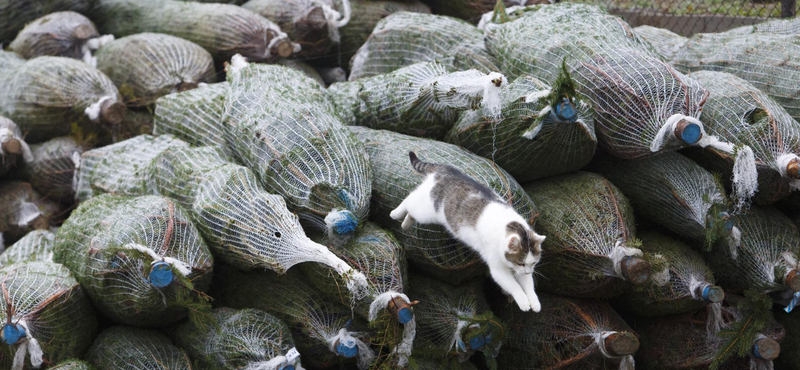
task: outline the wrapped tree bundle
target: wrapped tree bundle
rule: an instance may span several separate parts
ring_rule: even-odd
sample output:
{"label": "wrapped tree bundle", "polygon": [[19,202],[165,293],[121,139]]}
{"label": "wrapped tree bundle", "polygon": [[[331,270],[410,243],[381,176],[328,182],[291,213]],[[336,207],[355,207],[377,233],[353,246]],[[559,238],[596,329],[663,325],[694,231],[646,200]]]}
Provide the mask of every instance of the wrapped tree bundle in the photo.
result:
{"label": "wrapped tree bundle", "polygon": [[213,83],[216,79],[213,60],[210,53],[195,43],[171,35],[155,33],[140,33],[115,40],[101,47],[95,54],[98,69],[107,75],[117,86],[126,104],[130,106],[147,106],[153,104],[160,97],[168,94],[192,89],[197,87],[199,83]]}
{"label": "wrapped tree bundle", "polygon": [[61,265],[50,262],[29,262],[7,266],[0,270],[0,276],[5,303],[0,318],[5,323],[2,328],[2,339],[5,345],[0,351],[0,361],[5,369],[20,370],[24,368],[37,368],[82,355],[96,334],[98,325],[97,319],[90,300],[68,269]]}
{"label": "wrapped tree bundle", "polygon": [[[701,71],[690,74],[711,93],[704,106],[703,117],[708,132],[728,142],[752,148],[758,173],[758,192],[755,199],[761,203],[769,204],[787,196],[791,190],[800,189],[800,143],[800,124],[787,113],[777,102],[748,82],[728,73],[708,71]],[[712,149],[707,153],[703,153],[708,159],[700,162],[706,163],[716,172],[724,174],[723,178],[730,179],[735,172],[733,155]]]}
{"label": "wrapped tree bundle", "polygon": [[788,18],[780,19],[772,18],[756,24],[737,27],[724,32],[724,34],[731,35],[744,35],[756,33],[783,35],[795,35],[800,34],[800,21],[796,18]]}
{"label": "wrapped tree bundle", "polygon": [[48,198],[58,200],[70,200],[74,198],[74,187],[75,171],[81,155],[85,148],[70,137],[58,137],[39,144],[31,145],[33,160],[25,164],[22,168],[23,178],[31,184],[34,189]]}
{"label": "wrapped tree bundle", "polygon": [[415,64],[388,73],[343,83],[357,86],[332,88],[333,94],[346,94],[342,97],[332,97],[338,113],[353,112],[352,118],[343,118],[345,123],[379,129],[385,129],[416,136],[440,138],[447,132],[458,119],[460,112],[480,108],[485,110],[486,114],[496,118],[501,116],[500,94],[507,81],[503,75],[495,72],[485,74],[475,69],[449,73],[443,64],[435,61]]}
{"label": "wrapped tree bundle", "polygon": [[784,327],[786,334],[784,339],[781,343],[782,347],[790,350],[783,351],[775,361],[775,368],[781,369],[794,367],[800,360],[800,352],[790,349],[800,348],[800,320],[800,316],[796,314],[779,315],[775,315],[775,319]]}
{"label": "wrapped tree bundle", "polygon": [[372,184],[373,188],[372,213],[374,220],[395,234],[411,260],[425,269],[426,273],[455,284],[485,271],[486,267],[480,257],[470,248],[455,240],[444,227],[437,225],[424,225],[417,223],[407,230],[403,230],[400,223],[388,216],[424,179],[424,175],[417,173],[408,162],[408,152],[413,151],[423,160],[430,163],[445,163],[453,166],[468,176],[493,190],[517,210],[532,225],[537,212],[534,203],[517,182],[507,173],[487,160],[470,153],[454,145],[426,139],[420,139],[392,132],[351,126],[351,130],[366,146],[373,172]]}
{"label": "wrapped tree bundle", "polygon": [[317,71],[314,67],[304,62],[295,60],[279,60],[276,64],[282,65],[299,71],[306,75],[306,76],[315,80],[320,86],[324,88],[327,86],[321,75]]}
{"label": "wrapped tree bundle", "polygon": [[79,13],[71,11],[65,11],[48,14],[29,23],[25,27],[9,45],[9,49],[28,59],[40,56],[60,56],[83,60],[88,63],[91,59],[91,51],[96,49],[109,40],[113,40],[113,36],[106,36],[101,38],[93,23],[87,18]]}
{"label": "wrapped tree bundle", "polygon": [[349,77],[351,81],[364,77],[368,77],[390,72],[405,66],[421,62],[439,61],[452,70],[465,70],[476,69],[485,73],[498,72],[494,58],[488,53],[483,41],[483,32],[465,21],[445,16],[402,11],[394,13],[379,21],[369,37],[352,58],[350,64],[351,73]]}
{"label": "wrapped tree bundle", "polygon": [[506,340],[506,332],[503,323],[492,313],[483,294],[483,278],[473,279],[458,286],[452,286],[438,280],[413,274],[410,283],[414,297],[419,299],[420,303],[414,307],[417,321],[417,337],[414,344],[414,355],[426,358],[440,359],[446,357],[457,358],[460,363],[466,361],[477,351],[481,351],[486,359],[488,367],[497,368],[494,360]]}
{"label": "wrapped tree bundle", "polygon": [[643,25],[634,28],[633,31],[640,37],[646,41],[666,60],[670,60],[679,52],[681,48],[688,40],[687,38],[664,28],[655,27],[647,25]]}
{"label": "wrapped tree bundle", "polygon": [[20,239],[4,251],[0,256],[0,266],[8,266],[14,264],[34,261],[49,262],[53,262],[54,244],[55,235],[53,231],[47,230],[33,230]]}
{"label": "wrapped tree bundle", "polygon": [[253,12],[234,5],[224,4],[206,4],[173,0],[97,0],[93,10],[93,18],[101,31],[121,37],[144,32],[150,32],[168,34],[196,43],[212,54],[217,61],[226,61],[236,54],[241,54],[254,61],[271,61],[276,59],[289,57],[293,52],[299,51],[299,45],[292,43],[286,34],[273,22]]}
{"label": "wrapped tree bundle", "polygon": [[124,120],[126,109],[121,97],[113,82],[96,68],[77,60],[68,58],[44,56],[32,59],[0,76],[0,113],[13,120],[25,134],[29,143],[41,142],[54,137],[70,135],[75,124],[86,131],[99,130],[99,124],[118,125]]}
{"label": "wrapped tree bundle", "polygon": [[603,148],[614,156],[629,159],[647,156],[688,146],[710,147],[736,155],[737,174],[736,189],[737,199],[744,200],[752,196],[757,185],[752,150],[726,142],[706,132],[699,117],[708,94],[697,81],[683,75],[661,60],[660,56],[623,21],[602,11],[598,7],[565,2],[523,13],[519,18],[507,23],[486,25],[486,45],[503,71],[510,79],[529,74],[546,81],[554,80],[565,63],[576,83],[578,92],[592,100],[598,137]]}
{"label": "wrapped tree bundle", "polygon": [[[474,24],[478,22],[486,12],[492,12],[498,2],[494,0],[428,0],[427,2],[435,14],[441,14],[462,19]],[[508,7],[524,5],[530,5],[550,2],[546,0],[503,0],[504,6]]]}
{"label": "wrapped tree bundle", "polygon": [[261,15],[277,24],[282,30],[288,34],[289,38],[300,45],[302,49],[296,56],[306,58],[322,56],[330,52],[334,44],[338,44],[340,40],[339,28],[347,24],[351,16],[350,2],[346,0],[250,0],[242,5],[242,7]]}
{"label": "wrapped tree bundle", "polygon": [[14,52],[0,50],[0,73],[4,76],[8,74],[8,70],[9,72],[25,63],[26,60]]}
{"label": "wrapped tree bundle", "polygon": [[59,230],[56,236],[54,260],[70,269],[92,299],[97,309],[114,321],[136,326],[163,327],[184,318],[190,309],[197,310],[202,304],[200,296],[210,285],[213,260],[207,247],[194,225],[181,208],[169,199],[155,196],[122,197],[105,194],[95,197],[81,204]]}
{"label": "wrapped tree bundle", "polygon": [[540,297],[543,310],[538,313],[522,312],[512,305],[508,305],[498,313],[508,327],[506,345],[500,352],[498,360],[501,369],[557,369],[574,370],[585,369],[632,370],[634,366],[633,356],[639,348],[638,336],[612,308],[608,303],[601,301],[572,299],[543,294]]}
{"label": "wrapped tree bundle", "polygon": [[[342,305],[326,300],[316,289],[301,279],[301,275],[293,270],[284,275],[279,275],[273,272],[242,272],[223,265],[217,272],[215,283],[215,296],[222,305],[237,308],[257,308],[275,316],[286,322],[291,330],[295,345],[302,357],[304,365],[310,368],[326,368],[343,361],[356,358],[359,369],[364,370],[369,367],[375,356],[369,345],[365,323],[359,317],[353,317],[350,309]],[[239,284],[245,280],[248,284]]]}
{"label": "wrapped tree bundle", "polygon": [[155,137],[148,135],[142,135],[134,138],[110,145],[90,150],[81,155],[76,182],[76,198],[82,202],[97,194],[110,193],[121,195],[137,195],[150,194],[149,187],[150,176],[146,166],[160,153],[170,148],[177,147],[187,147],[188,144],[170,135],[166,135]]}
{"label": "wrapped tree bundle", "polygon": [[637,285],[645,284],[651,277],[650,257],[645,258],[636,239],[634,214],[629,202],[619,189],[603,177],[592,173],[578,172],[527,184],[525,189],[539,210],[537,225],[548,238],[537,271],[544,277],[536,282],[547,291],[572,297],[607,298],[621,294],[631,286],[621,281]]}
{"label": "wrapped tree bundle", "polygon": [[725,239],[725,244],[736,245],[740,232],[729,218],[727,199],[723,186],[713,175],[691,160],[678,153],[665,153],[661,155],[625,161],[607,156],[597,156],[590,166],[590,170],[601,174],[622,190],[639,215],[673,232],[708,248],[718,240]]}
{"label": "wrapped tree bundle", "polygon": [[375,27],[380,20],[394,13],[403,11],[407,12],[430,13],[430,8],[418,0],[408,0],[401,2],[389,0],[350,0],[351,14],[350,21],[345,25],[339,28],[340,38],[340,60],[347,62],[367,40]]}
{"label": "wrapped tree bundle", "polygon": [[652,231],[638,234],[641,239],[640,249],[645,253],[659,255],[667,265],[659,271],[654,271],[650,282],[635,290],[628,292],[618,300],[619,306],[640,316],[656,316],[677,314],[696,311],[708,305],[709,313],[719,315],[721,302],[724,298],[725,294],[722,288],[716,285],[713,273],[701,256],[686,244],[657,232]]}
{"label": "wrapped tree bundle", "polygon": [[5,181],[0,183],[0,232],[6,242],[14,242],[32,230],[44,230],[58,223],[57,215],[60,211],[58,205],[44,199],[27,183],[19,181]]}
{"label": "wrapped tree bundle", "polygon": [[522,76],[510,83],[500,94],[502,116],[494,115],[485,108],[463,112],[453,128],[447,134],[446,141],[463,147],[478,155],[491,159],[522,183],[532,180],[574,171],[589,163],[596,150],[597,142],[591,108],[575,91],[572,81],[566,73],[561,74],[552,87],[531,76]]}
{"label": "wrapped tree bundle", "polygon": [[224,125],[222,121],[224,110],[224,101],[230,86],[227,82],[214,83],[191,90],[167,95],[158,99],[155,107],[153,134],[157,135],[170,134],[196,146],[215,146],[227,149],[227,143],[224,136]]}
{"label": "wrapped tree bundle", "polygon": [[0,43],[6,44],[14,39],[18,32],[24,28],[26,24],[40,17],[54,12],[71,10],[77,12],[83,13],[89,10],[92,4],[92,0],[2,0],[0,3]]}
{"label": "wrapped tree bundle", "polygon": [[187,352],[188,356],[202,369],[232,369],[239,370],[262,369],[277,369],[288,370],[296,368],[301,369],[299,354],[296,350],[288,327],[277,318],[257,309],[245,309],[217,308],[197,322],[188,321],[177,326],[170,334],[175,344]]}
{"label": "wrapped tree bundle", "polygon": [[55,366],[48,368],[54,370],[91,370],[90,366],[87,362],[80,360],[67,360],[62,362]]}
{"label": "wrapped tree bundle", "polygon": [[32,151],[24,139],[22,133],[16,124],[10,119],[0,116],[0,176],[2,176],[14,167],[21,155],[25,161],[33,161]]}
{"label": "wrapped tree bundle", "polygon": [[156,331],[122,326],[115,326],[102,331],[92,344],[85,357],[91,365],[98,369],[117,370],[148,370],[153,369],[192,370],[191,362],[185,352],[172,344],[168,337]]}
{"label": "wrapped tree bundle", "polygon": [[358,142],[336,116],[326,90],[300,72],[282,66],[249,64],[238,56],[229,69],[228,78],[230,90],[225,99],[225,129],[227,142],[239,161],[256,173],[266,190],[283,196],[291,209],[310,227],[328,234],[337,245],[343,244],[367,218],[371,188],[370,183],[372,176],[366,151],[362,143]]}

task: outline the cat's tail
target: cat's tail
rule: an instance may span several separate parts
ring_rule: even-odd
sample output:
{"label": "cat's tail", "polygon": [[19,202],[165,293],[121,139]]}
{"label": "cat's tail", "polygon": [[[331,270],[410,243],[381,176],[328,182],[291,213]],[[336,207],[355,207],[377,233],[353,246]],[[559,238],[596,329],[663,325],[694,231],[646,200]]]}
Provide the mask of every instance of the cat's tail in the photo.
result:
{"label": "cat's tail", "polygon": [[419,160],[416,154],[412,151],[410,151],[409,156],[412,166],[416,171],[425,174],[427,174],[435,171],[436,165]]}

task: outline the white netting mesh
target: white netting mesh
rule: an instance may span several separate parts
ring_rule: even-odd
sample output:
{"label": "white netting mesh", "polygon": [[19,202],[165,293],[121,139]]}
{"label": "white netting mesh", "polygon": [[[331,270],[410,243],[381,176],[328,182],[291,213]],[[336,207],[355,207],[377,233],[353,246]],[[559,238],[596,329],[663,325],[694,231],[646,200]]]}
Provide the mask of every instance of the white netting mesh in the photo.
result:
{"label": "white netting mesh", "polygon": [[55,213],[59,211],[58,206],[44,200],[40,196],[28,183],[17,181],[2,181],[0,185],[0,233],[4,234],[5,242],[13,242],[22,237],[30,231],[36,229],[48,229]]}
{"label": "white netting mesh", "polygon": [[654,49],[666,60],[670,60],[680,51],[682,46],[688,41],[688,39],[667,29],[645,25],[633,28],[634,32],[643,39],[651,44]]}
{"label": "white netting mesh", "polygon": [[293,52],[296,44],[292,44],[287,36],[276,24],[261,16],[238,6],[226,4],[207,4],[170,0],[99,0],[93,9],[92,15],[101,31],[120,37],[143,32],[163,33],[179,37],[195,43],[203,47],[219,60],[228,60],[235,54],[241,54],[253,60],[267,61],[290,55],[279,55]]}
{"label": "white netting mesh", "polygon": [[48,369],[55,370],[91,370],[90,366],[87,362],[80,360],[66,360]]}
{"label": "white netting mesh", "polygon": [[287,355],[294,347],[290,329],[277,318],[257,309],[246,309],[216,308],[197,322],[186,322],[177,327],[170,335],[177,346],[185,350],[189,356],[205,368],[218,368],[244,370],[280,370],[282,366],[291,365],[300,370],[300,358],[287,359]]}
{"label": "white netting mesh", "polygon": [[213,58],[210,53],[195,43],[171,35],[152,33],[142,33],[117,39],[101,47],[95,54],[98,69],[107,75],[118,87],[127,106],[147,106],[153,104],[161,96],[194,88],[200,83],[211,83],[216,81]]}
{"label": "white netting mesh", "polygon": [[33,230],[20,239],[0,254],[0,266],[8,266],[12,264],[31,261],[53,262],[54,243],[55,235],[53,231],[49,230]]}
{"label": "white netting mesh", "polygon": [[74,183],[76,167],[80,160],[80,156],[85,149],[70,137],[59,137],[40,144],[31,145],[33,160],[25,164],[22,169],[24,177],[40,194],[53,199],[64,200],[71,200],[74,196]]}
{"label": "white netting mesh", "polygon": [[120,326],[116,326],[103,330],[86,353],[86,358],[91,365],[98,369],[117,370],[158,370],[162,369],[179,370],[192,370],[191,362],[185,352],[172,344],[166,336],[156,331]]}
{"label": "white netting mesh", "polygon": [[[26,140],[33,143],[43,141],[54,137],[72,134],[71,122],[86,124],[92,121],[99,121],[111,123],[120,123],[106,114],[113,102],[119,103],[113,109],[124,113],[124,106],[120,106],[121,97],[113,82],[100,71],[81,61],[69,58],[44,56],[32,59],[0,76],[0,113],[13,120],[26,135]],[[97,115],[92,117],[84,111],[92,105],[97,105]],[[101,100],[110,102],[103,106],[98,104]]]}
{"label": "white netting mesh", "polygon": [[6,76],[7,71],[12,71],[13,69],[18,67],[25,63],[26,60],[14,52],[4,50],[0,50],[0,72],[2,72],[2,76]]}
{"label": "white netting mesh", "polygon": [[360,48],[350,61],[351,73],[349,79],[353,80],[389,72],[419,62],[439,61],[454,70],[466,70],[475,69],[487,73],[498,71],[494,60],[487,51],[483,41],[483,33],[474,26],[464,21],[444,16],[402,11],[390,15],[378,22],[369,38]]}
{"label": "white netting mesh", "polygon": [[206,145],[227,148],[227,143],[224,136],[224,125],[222,121],[224,110],[224,101],[230,85],[226,82],[222,82],[198,87],[192,90],[167,95],[158,99],[155,107],[153,135],[171,134],[193,145],[200,146]]}
{"label": "white netting mesh", "polygon": [[773,18],[772,19],[752,25],[737,27],[724,32],[721,34],[732,35],[744,35],[757,33],[783,35],[796,35],[800,34],[800,19],[796,18],[777,19]]}
{"label": "white netting mesh", "polygon": [[[43,360],[52,363],[80,356],[90,344],[96,333],[98,323],[90,301],[79,284],[65,267],[57,264],[45,262],[30,262],[8,266],[0,270],[0,285],[5,303],[0,315],[3,324],[3,352],[0,356],[0,361],[6,369],[22,370],[26,362],[32,366],[27,368],[40,368]],[[12,366],[11,362],[11,353],[15,353]]]}
{"label": "white netting mesh", "polygon": [[430,13],[430,8],[418,0],[408,0],[401,2],[389,0],[349,0],[351,7],[351,19],[347,24],[339,29],[340,36],[339,59],[346,66],[349,61],[357,51],[366,41],[379,21],[384,18],[394,13],[403,11],[425,13]]}
{"label": "white netting mesh", "polygon": [[93,23],[86,17],[79,13],[71,11],[65,11],[48,14],[28,24],[9,45],[9,49],[29,59],[34,57],[47,55],[52,56],[62,56],[77,59],[83,59],[85,45],[90,38],[100,37]]}
{"label": "white netting mesh", "polygon": [[13,121],[0,115],[0,176],[9,171],[17,162],[17,157],[21,157],[25,162],[29,162],[33,160],[31,149],[25,141],[21,131]]}
{"label": "white netting mesh", "polygon": [[455,282],[465,279],[485,271],[485,264],[472,249],[455,240],[442,226],[431,224],[427,225],[417,224],[406,230],[401,229],[401,223],[389,217],[389,213],[399,205],[424,179],[425,175],[417,173],[412,167],[408,158],[409,151],[413,151],[424,161],[431,163],[441,163],[453,166],[468,176],[489,187],[510,204],[525,219],[532,225],[536,214],[536,206],[513,177],[487,160],[454,145],[427,139],[422,139],[387,131],[356,127],[349,127],[366,146],[373,172],[372,182],[373,190],[372,210],[376,221],[394,233],[408,254],[408,258],[425,267],[427,273]]}
{"label": "white netting mesh", "polygon": [[[290,208],[312,227],[333,236],[348,237],[367,217],[371,192],[370,180],[372,176],[366,151],[362,143],[358,142],[336,116],[326,90],[300,72],[281,66],[248,64],[235,57],[228,75],[230,91],[225,100],[225,122],[226,140],[238,160],[255,172],[266,189],[284,197]],[[341,221],[328,222],[337,219]]]}
{"label": "white netting mesh", "polygon": [[192,291],[204,292],[209,287],[213,261],[210,252],[195,226],[179,205],[166,198],[155,196],[126,197],[103,194],[82,203],[58,231],[56,239],[54,260],[68,267],[91,297],[99,310],[115,321],[137,326],[167,326],[185,317],[189,307],[197,306],[197,294]]}
{"label": "white netting mesh", "polygon": [[0,43],[5,44],[11,41],[24,26],[35,19],[54,12],[70,10],[83,13],[89,10],[92,4],[91,0],[51,0],[45,1],[31,0],[0,1]]}
{"label": "white netting mesh", "polygon": [[578,172],[528,184],[525,189],[538,208],[537,226],[543,235],[547,236],[541,262],[537,268],[546,278],[537,279],[537,283],[549,290],[580,297],[608,297],[621,294],[626,285],[620,283],[620,279],[639,281],[640,277],[647,280],[649,271],[643,276],[626,276],[621,269],[627,257],[642,257],[642,252],[633,245],[635,238],[635,222],[632,209],[626,197],[610,182],[599,175],[583,172]]}

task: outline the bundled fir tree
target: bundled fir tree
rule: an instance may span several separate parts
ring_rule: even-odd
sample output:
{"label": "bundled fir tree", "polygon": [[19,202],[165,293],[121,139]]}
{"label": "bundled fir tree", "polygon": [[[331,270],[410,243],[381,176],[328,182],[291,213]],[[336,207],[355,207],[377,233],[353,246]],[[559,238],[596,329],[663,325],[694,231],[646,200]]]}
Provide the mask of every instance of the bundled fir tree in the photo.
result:
{"label": "bundled fir tree", "polygon": [[80,157],[85,148],[74,139],[70,137],[58,137],[39,144],[31,145],[33,159],[22,166],[22,177],[31,184],[34,189],[45,197],[61,201],[67,201],[74,199],[74,181],[77,177],[75,173],[77,166],[80,162]]}
{"label": "bundled fir tree", "polygon": [[227,148],[227,143],[224,136],[224,123],[222,122],[225,98],[230,86],[227,81],[198,87],[192,90],[167,95],[160,98],[156,101],[154,120],[153,134],[157,135],[170,134],[195,146],[216,146],[222,148]]}
{"label": "bundled fir tree", "polygon": [[[466,20],[473,24],[478,22],[486,12],[490,12],[495,8],[498,2],[495,0],[427,0],[435,14],[446,15]],[[532,4],[547,3],[547,0],[502,0],[504,6],[508,7]]]}
{"label": "bundled fir tree", "polygon": [[47,230],[33,230],[6,249],[0,256],[0,266],[8,266],[19,263],[35,261],[49,262],[53,262],[54,244],[55,235],[53,231]]}
{"label": "bundled fir tree", "polygon": [[24,139],[21,131],[13,121],[7,118],[0,116],[0,176],[4,175],[12,169],[19,161],[19,156],[25,161],[29,161],[33,160],[32,151]]}
{"label": "bundled fir tree", "polygon": [[645,25],[633,28],[636,34],[646,41],[666,60],[670,60],[679,52],[681,48],[688,40],[688,39],[667,29]]}
{"label": "bundled fir tree", "polygon": [[80,360],[67,360],[49,368],[52,370],[93,370],[87,362]]}
{"label": "bundled fir tree", "polygon": [[342,65],[346,67],[351,58],[357,51],[367,40],[375,27],[380,20],[394,13],[401,12],[431,13],[430,8],[418,0],[408,0],[401,2],[390,0],[350,0],[351,12],[350,21],[345,25],[339,28],[340,38],[340,44],[339,49],[340,53],[339,60]]}
{"label": "bundled fir tree", "polygon": [[85,357],[91,365],[98,369],[117,370],[149,370],[153,369],[186,370],[192,370],[191,362],[185,352],[172,344],[168,337],[156,331],[122,326],[114,326],[102,331],[92,344]]}
{"label": "bundled fir tree", "polygon": [[38,18],[54,12],[71,10],[77,12],[84,13],[90,9],[92,4],[92,0],[2,0],[0,3],[0,43],[5,44],[12,41],[23,28],[29,23]]}
{"label": "bundled fir tree", "polygon": [[113,36],[105,36],[101,38],[93,23],[82,14],[71,11],[65,11],[48,14],[29,23],[25,27],[9,45],[9,49],[28,59],[40,56],[60,56],[83,60],[91,63],[91,52],[106,42],[113,40]]}

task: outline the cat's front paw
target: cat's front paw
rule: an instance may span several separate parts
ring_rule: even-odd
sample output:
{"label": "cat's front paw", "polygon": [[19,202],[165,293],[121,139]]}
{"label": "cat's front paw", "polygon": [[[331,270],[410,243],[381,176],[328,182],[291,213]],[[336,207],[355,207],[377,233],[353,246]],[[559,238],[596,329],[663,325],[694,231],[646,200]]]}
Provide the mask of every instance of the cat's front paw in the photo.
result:
{"label": "cat's front paw", "polygon": [[531,306],[530,302],[526,299],[523,300],[521,299],[516,300],[516,301],[521,311],[526,312],[531,310]]}
{"label": "cat's front paw", "polygon": [[404,218],[405,214],[405,212],[399,207],[390,212],[390,217],[395,220],[400,220]]}
{"label": "cat's front paw", "polygon": [[530,299],[530,305],[533,311],[538,313],[539,312],[541,311],[541,304],[537,297],[535,297]]}

